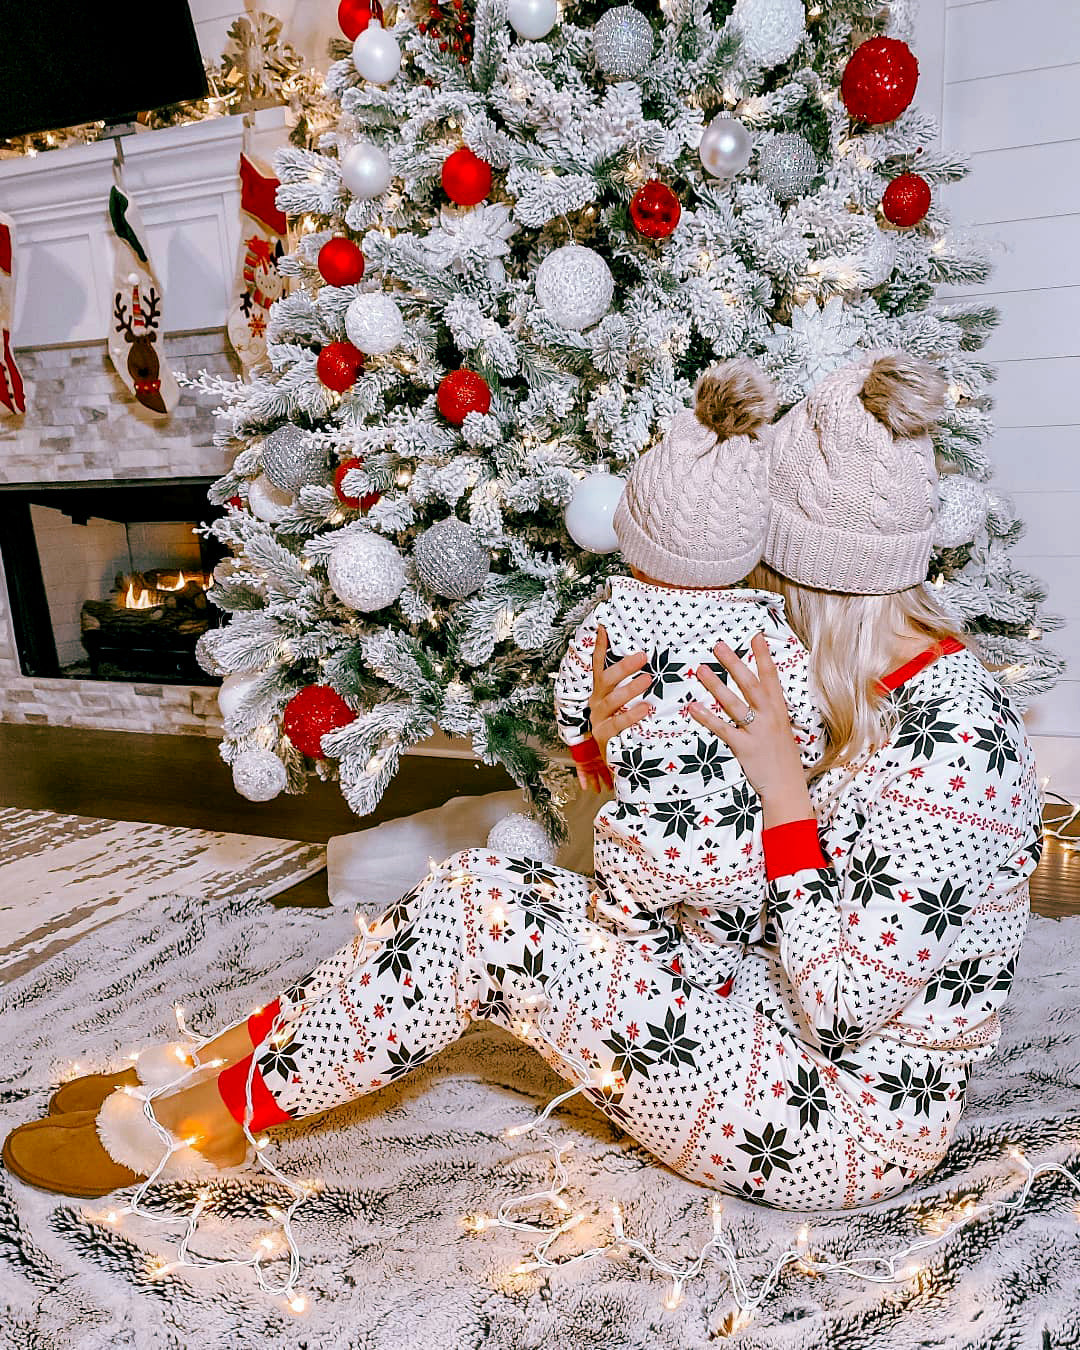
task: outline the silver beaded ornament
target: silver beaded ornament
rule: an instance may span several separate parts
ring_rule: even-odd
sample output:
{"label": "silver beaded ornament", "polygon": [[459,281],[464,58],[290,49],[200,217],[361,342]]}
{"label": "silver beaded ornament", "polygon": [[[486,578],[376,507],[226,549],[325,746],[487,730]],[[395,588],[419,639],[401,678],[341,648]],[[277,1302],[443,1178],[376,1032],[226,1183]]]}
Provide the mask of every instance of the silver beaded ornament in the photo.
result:
{"label": "silver beaded ornament", "polygon": [[286,424],[276,429],[265,438],[262,452],[263,472],[273,486],[284,492],[295,494],[301,486],[325,481],[328,477],[326,451],[315,444],[309,433],[292,424]]}
{"label": "silver beaded ornament", "polygon": [[948,549],[956,548],[973,541],[986,522],[989,505],[987,492],[983,485],[963,474],[951,474],[942,478],[939,485],[939,505],[935,533],[936,547]]}
{"label": "silver beaded ornament", "polygon": [[345,328],[349,340],[365,355],[384,355],[399,346],[405,335],[404,319],[396,302],[390,295],[380,291],[362,292],[348,306],[345,316]]}
{"label": "silver beaded ornament", "polygon": [[405,562],[392,540],[371,530],[360,530],[343,534],[328,559],[327,574],[330,587],[343,603],[359,612],[373,612],[386,607],[396,600],[404,587],[406,579]]}
{"label": "silver beaded ornament", "polygon": [[493,851],[509,858],[528,858],[549,867],[555,862],[556,848],[541,823],[533,817],[523,813],[513,813],[504,817],[493,826],[487,838],[487,847]]}
{"label": "silver beaded ornament", "polygon": [[607,75],[618,79],[632,78],[643,70],[651,58],[654,45],[653,29],[647,17],[632,6],[624,5],[607,10],[593,27],[593,46],[598,67]]}
{"label": "silver beaded ornament", "polygon": [[758,165],[758,178],[782,200],[790,200],[806,192],[817,172],[817,160],[809,143],[798,133],[779,133],[760,150]]}
{"label": "silver beaded ornament", "polygon": [[490,553],[480,542],[473,528],[455,517],[449,517],[431,526],[418,536],[414,545],[414,559],[418,576],[425,589],[446,599],[459,600],[471,595],[482,586],[490,571]]}
{"label": "silver beaded ornament", "polygon": [[551,318],[562,327],[575,331],[581,331],[595,324],[609,311],[614,289],[614,279],[606,262],[595,250],[571,242],[548,253],[537,269],[534,286],[537,299]]}
{"label": "silver beaded ornament", "polygon": [[240,795],[254,802],[268,801],[277,796],[287,786],[287,772],[281,760],[270,750],[256,748],[241,752],[231,765],[234,787]]}

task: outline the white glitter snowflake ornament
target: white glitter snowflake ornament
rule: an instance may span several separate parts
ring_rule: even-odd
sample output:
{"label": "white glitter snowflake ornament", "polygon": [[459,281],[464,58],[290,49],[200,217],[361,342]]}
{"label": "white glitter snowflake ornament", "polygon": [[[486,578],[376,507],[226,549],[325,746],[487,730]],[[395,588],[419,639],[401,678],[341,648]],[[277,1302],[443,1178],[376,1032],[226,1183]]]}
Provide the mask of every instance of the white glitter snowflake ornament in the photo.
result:
{"label": "white glitter snowflake ornament", "polygon": [[821,308],[812,300],[792,311],[790,326],[774,324],[772,336],[765,338],[766,347],[784,360],[786,376],[807,392],[834,370],[850,361],[865,331],[862,321],[846,307],[841,297],[835,295]]}
{"label": "white glitter snowflake ornament", "polygon": [[510,208],[501,204],[481,204],[474,207],[462,208],[444,205],[440,212],[440,222],[422,241],[434,265],[460,273],[479,269],[485,271],[492,281],[499,282],[505,278],[505,268],[501,260],[510,250],[510,240],[519,227],[510,219]]}

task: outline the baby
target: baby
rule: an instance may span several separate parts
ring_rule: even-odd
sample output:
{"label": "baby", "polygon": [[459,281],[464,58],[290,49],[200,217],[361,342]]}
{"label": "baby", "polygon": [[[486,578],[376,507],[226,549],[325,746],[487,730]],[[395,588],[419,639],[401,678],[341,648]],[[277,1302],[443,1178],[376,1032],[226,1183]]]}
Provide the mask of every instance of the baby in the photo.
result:
{"label": "baby", "polygon": [[749,944],[762,938],[764,881],[760,803],[728,746],[691,719],[687,705],[700,700],[720,711],[693,673],[704,663],[729,682],[712,651],[721,638],[753,669],[752,636],[763,632],[777,667],[805,765],[821,758],[824,729],[809,692],[807,653],[786,622],[782,597],[764,590],[730,589],[760,562],[768,521],[767,440],[777,401],[770,384],[754,362],[738,358],[705,372],[696,383],[696,409],[677,413],[661,442],[634,463],[613,523],[632,578],[618,577],[575,633],[555,679],[555,707],[559,728],[576,761],[591,773],[603,773],[589,719],[593,651],[601,624],[607,635],[606,665],[634,652],[646,652],[653,713],[606,743],[616,800],[603,805],[595,818],[594,863],[601,890],[595,909],[623,930],[640,933],[656,928],[659,918],[678,922],[711,943]]}

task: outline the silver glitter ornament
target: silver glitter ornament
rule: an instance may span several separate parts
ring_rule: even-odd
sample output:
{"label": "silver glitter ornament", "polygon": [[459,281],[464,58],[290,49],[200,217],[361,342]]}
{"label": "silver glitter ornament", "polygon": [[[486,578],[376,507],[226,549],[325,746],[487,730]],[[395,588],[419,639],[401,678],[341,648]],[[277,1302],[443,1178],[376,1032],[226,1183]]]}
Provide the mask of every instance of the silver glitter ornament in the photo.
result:
{"label": "silver glitter ornament", "polygon": [[523,813],[512,813],[499,820],[490,831],[486,842],[489,849],[506,857],[531,859],[549,867],[555,862],[556,848],[541,823],[533,817]]}
{"label": "silver glitter ornament", "polygon": [[699,157],[703,166],[710,175],[724,180],[742,171],[748,165],[752,151],[752,141],[749,133],[741,121],[728,114],[719,114],[704,129],[698,149]]}
{"label": "silver glitter ornament", "polygon": [[482,586],[490,570],[490,552],[480,542],[473,528],[455,517],[449,517],[431,526],[418,536],[414,545],[414,559],[418,576],[425,589],[446,599],[459,600],[471,595]]}
{"label": "silver glitter ornament", "polygon": [[404,320],[398,305],[391,296],[380,290],[360,294],[349,304],[345,316],[345,327],[348,338],[364,355],[378,355],[387,353],[400,345],[405,333]]}
{"label": "silver glitter ornament", "polygon": [[200,668],[208,674],[224,676],[227,672],[214,655],[212,649],[214,634],[219,630],[211,629],[198,638],[195,648],[195,656]]}
{"label": "silver glitter ornament", "polygon": [[571,242],[548,253],[537,269],[534,286],[537,299],[551,318],[563,328],[580,332],[598,322],[608,312],[614,291],[614,281],[608,265],[597,251]]}
{"label": "silver glitter ornament", "polygon": [[986,523],[989,507],[988,494],[983,485],[963,474],[951,474],[942,478],[938,488],[939,503],[935,534],[935,545],[940,548],[951,549],[972,542]]}
{"label": "silver glitter ornament", "polygon": [[404,587],[406,579],[405,564],[400,552],[391,540],[371,530],[360,530],[343,534],[328,559],[327,572],[330,587],[345,605],[360,612],[373,612],[386,607],[396,600]]}
{"label": "silver glitter ornament", "polygon": [[741,36],[741,54],[758,66],[769,67],[785,62],[796,50],[806,34],[804,0],[737,0],[730,20]]}
{"label": "silver glitter ornament", "polygon": [[328,477],[326,451],[316,445],[308,432],[292,424],[286,424],[277,428],[264,439],[262,453],[263,472],[273,486],[284,492],[295,494],[301,486],[325,481]]}
{"label": "silver glitter ornament", "polygon": [[817,160],[809,143],[797,133],[779,133],[760,150],[758,165],[758,178],[782,200],[790,200],[806,192],[817,172]]}
{"label": "silver glitter ornament", "polygon": [[607,75],[618,79],[632,78],[643,70],[651,58],[654,45],[654,36],[651,24],[645,15],[631,6],[625,5],[607,10],[596,23],[592,34],[594,51],[598,67]]}
{"label": "silver glitter ornament", "polygon": [[1007,495],[990,490],[987,494],[987,513],[986,524],[990,531],[997,536],[1002,536],[1008,533],[1017,522],[1018,517],[1015,505]]}
{"label": "silver glitter ornament", "polygon": [[287,785],[287,774],[284,764],[272,751],[264,749],[250,749],[239,754],[232,764],[232,776],[235,789],[242,796],[251,801],[257,802],[268,801],[280,794]]}

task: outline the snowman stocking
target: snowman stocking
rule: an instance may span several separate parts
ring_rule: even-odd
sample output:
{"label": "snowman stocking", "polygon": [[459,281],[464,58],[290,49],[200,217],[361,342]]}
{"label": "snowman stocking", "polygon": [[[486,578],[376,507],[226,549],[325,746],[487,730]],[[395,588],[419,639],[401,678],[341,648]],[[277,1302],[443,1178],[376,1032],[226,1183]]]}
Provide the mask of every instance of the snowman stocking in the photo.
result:
{"label": "snowman stocking", "polygon": [[14,245],[15,233],[14,220],[0,212],[0,416],[19,415],[25,412],[25,400],[22,380],[11,349],[11,334],[14,312]]}
{"label": "snowman stocking", "polygon": [[240,157],[242,229],[239,261],[233,287],[227,324],[229,338],[246,371],[258,365],[265,359],[267,323],[271,304],[285,292],[285,280],[277,273],[277,261],[285,253],[286,217],[275,206],[276,177],[245,152]]}
{"label": "snowman stocking", "polygon": [[112,296],[113,300],[109,329],[108,350],[117,373],[139,403],[155,414],[168,415],[179,401],[179,387],[165,360],[160,339],[163,332],[162,309],[162,289],[149,258],[144,228],[135,203],[116,184],[111,190],[109,205],[114,261]]}

